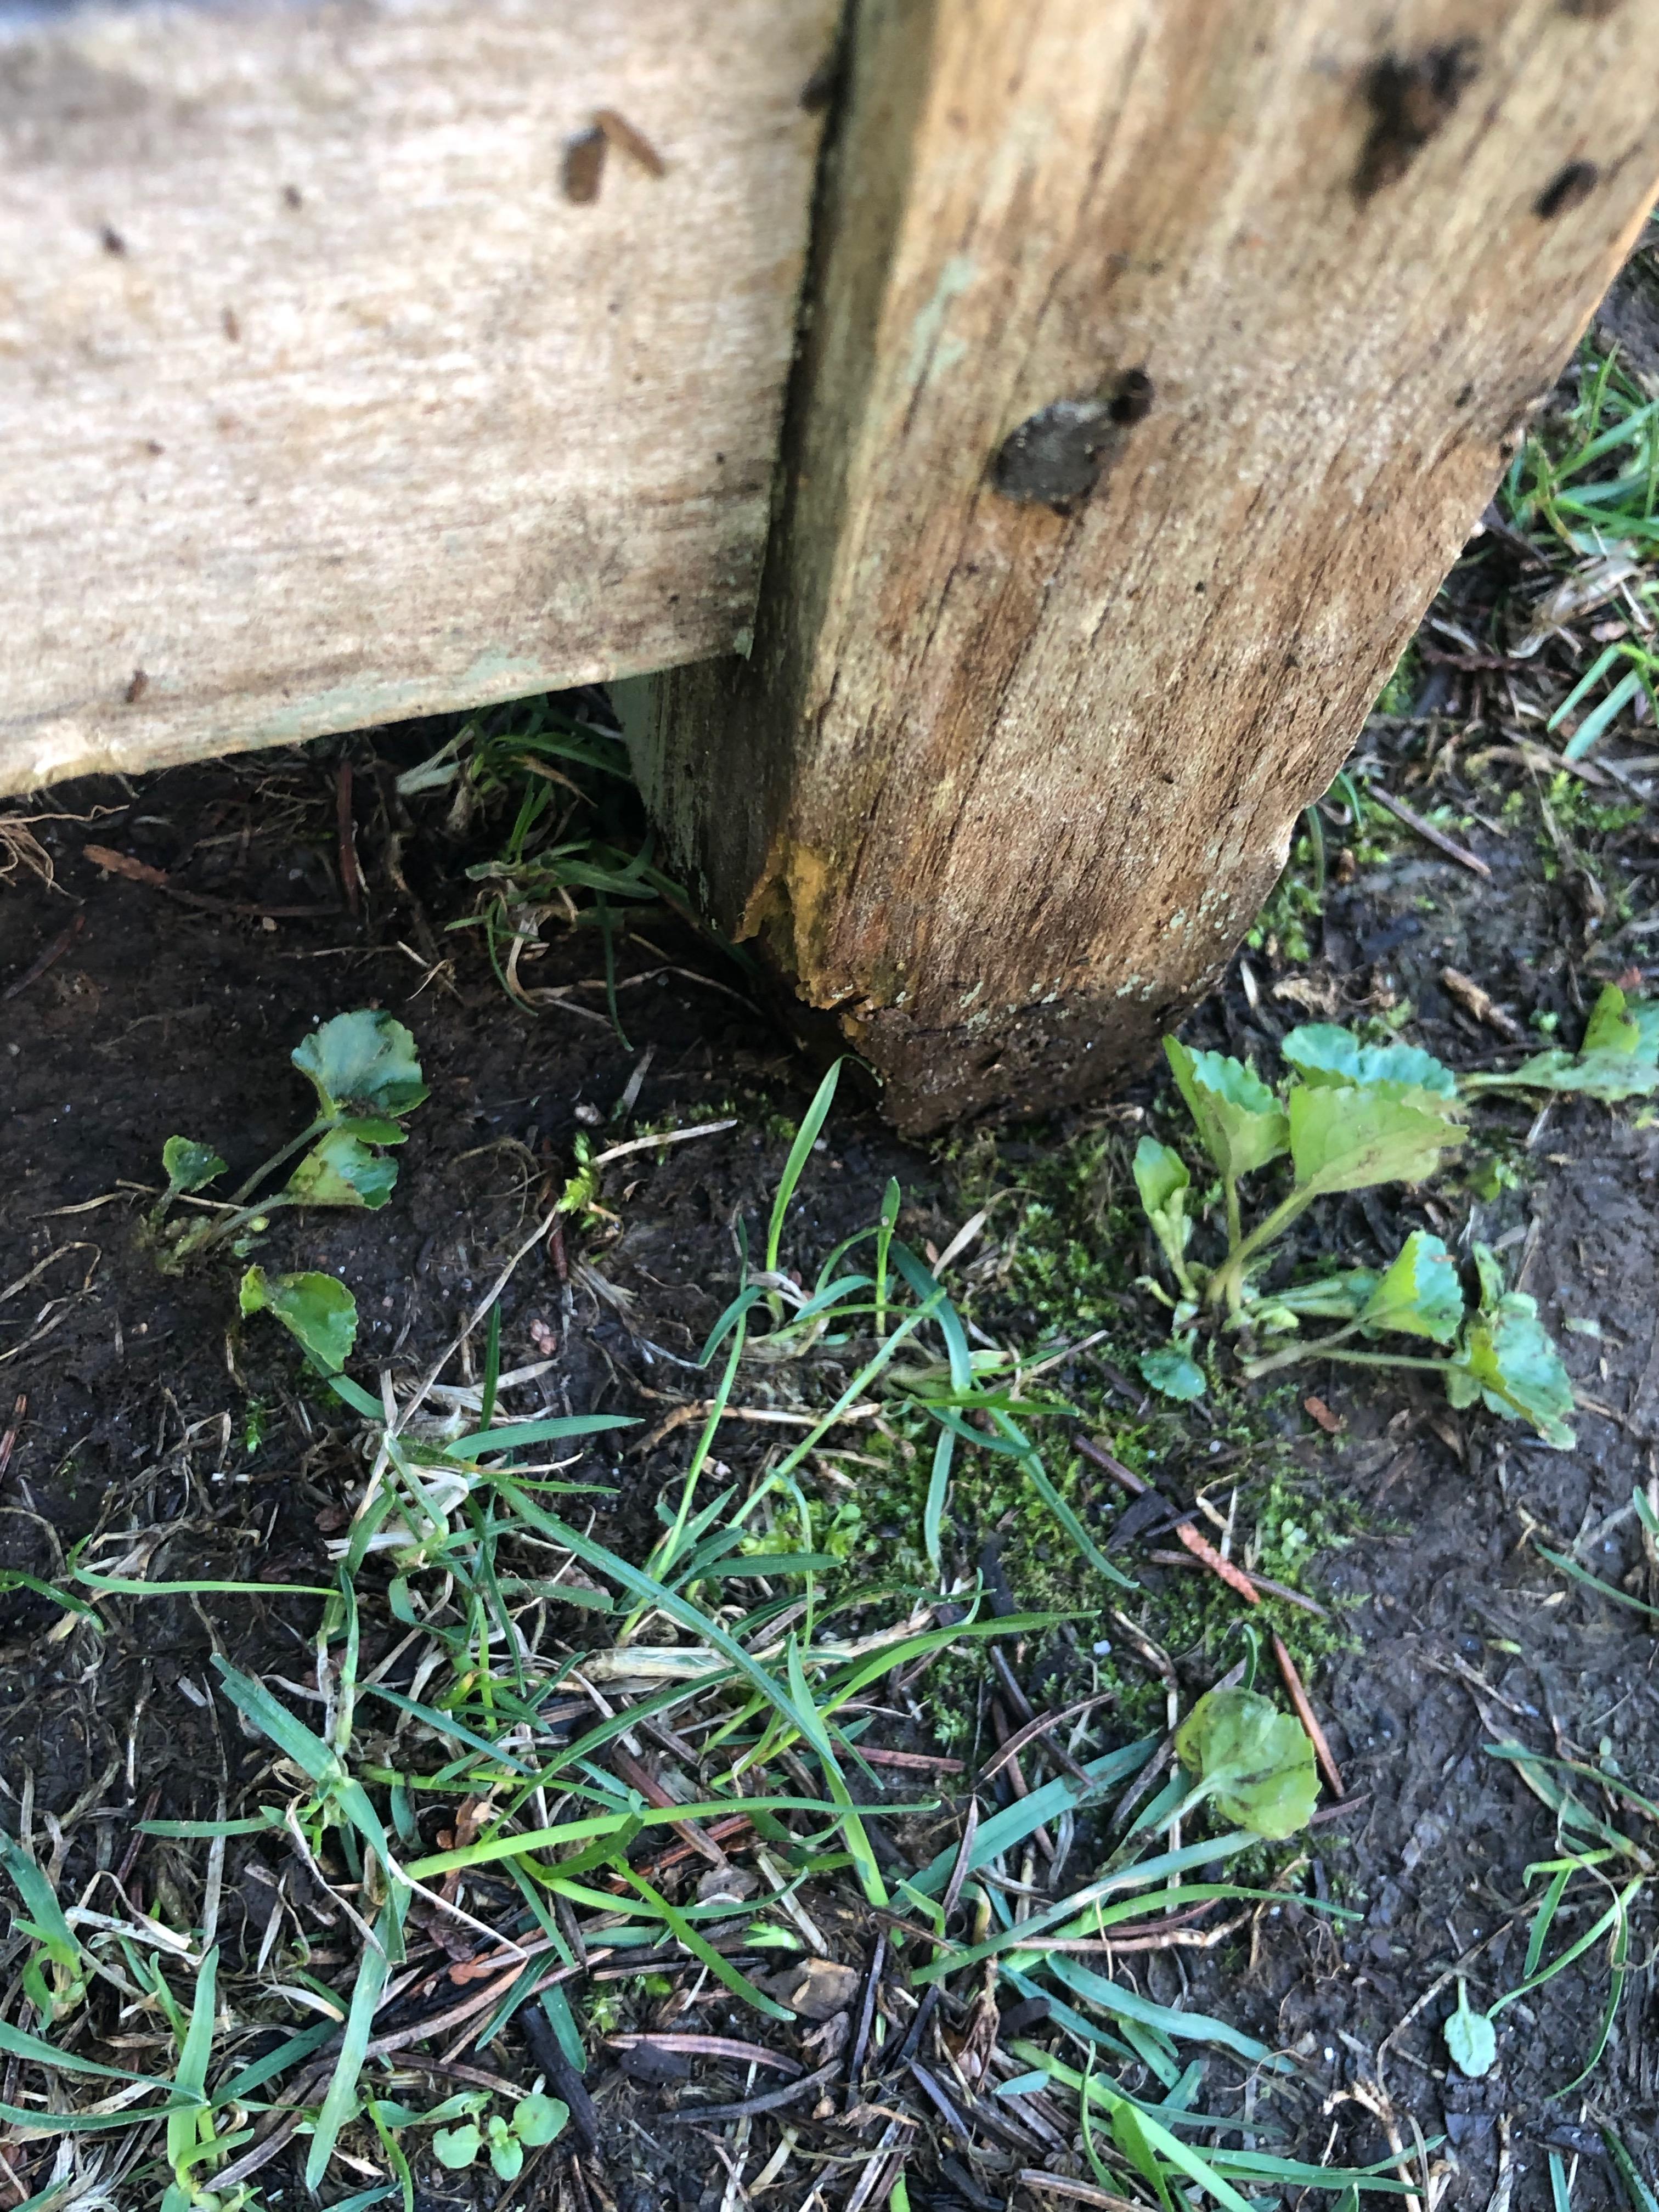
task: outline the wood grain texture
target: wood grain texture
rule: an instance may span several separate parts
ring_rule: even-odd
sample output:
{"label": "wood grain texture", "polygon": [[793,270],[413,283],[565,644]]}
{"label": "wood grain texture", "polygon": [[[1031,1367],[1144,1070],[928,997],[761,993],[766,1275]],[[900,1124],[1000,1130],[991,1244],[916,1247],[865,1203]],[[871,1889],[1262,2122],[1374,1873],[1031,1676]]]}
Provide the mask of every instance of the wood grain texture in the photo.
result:
{"label": "wood grain texture", "polygon": [[[0,791],[321,732],[732,650],[751,623],[821,126],[799,99],[834,33],[835,0],[331,0],[331,4],[183,7],[82,8],[0,28],[0,552],[8,586],[0,647]],[[567,145],[607,109],[640,133],[667,167],[660,179],[613,143],[596,199],[572,205],[562,188]]]}
{"label": "wood grain texture", "polygon": [[[1330,0],[864,0],[786,436],[787,483],[750,662],[668,678],[637,722],[641,763],[674,853],[725,927],[751,938],[886,1080],[889,1110],[912,1130],[984,1108],[1042,1107],[1102,1088],[1203,989],[1273,883],[1298,809],[1322,790],[1655,198],[1659,167],[1650,5],[1575,9],[1557,0],[1405,0],[1371,11]],[[1103,392],[1138,368],[1152,385],[1144,418],[1114,429],[1101,482],[1067,514],[1003,496],[990,473],[1001,442],[1036,410]]]}

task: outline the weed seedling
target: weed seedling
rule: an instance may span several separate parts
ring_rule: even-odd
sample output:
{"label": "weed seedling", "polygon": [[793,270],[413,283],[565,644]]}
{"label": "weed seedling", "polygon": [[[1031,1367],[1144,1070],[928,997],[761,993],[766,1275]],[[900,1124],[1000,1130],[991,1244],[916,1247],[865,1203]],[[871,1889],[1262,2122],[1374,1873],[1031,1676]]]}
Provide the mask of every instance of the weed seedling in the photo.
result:
{"label": "weed seedling", "polygon": [[[1484,1404],[1506,1416],[1529,1420],[1548,1443],[1571,1448],[1571,1384],[1530,1297],[1505,1291],[1500,1266],[1485,1248],[1476,1248],[1480,1302],[1468,1312],[1456,1270],[1440,1237],[1415,1231],[1383,1273],[1354,1268],[1269,1293],[1257,1281],[1266,1249],[1319,1197],[1393,1182],[1422,1182],[1464,1140],[1456,1078],[1431,1054],[1405,1044],[1368,1045],[1334,1024],[1309,1024],[1290,1032],[1281,1048],[1293,1075],[1278,1093],[1239,1060],[1164,1040],[1176,1081],[1205,1150],[1221,1174],[1228,1245],[1219,1266],[1204,1269],[1188,1258],[1190,1173],[1176,1152],[1148,1136],[1139,1140],[1133,1170],[1143,1206],[1176,1285],[1177,1297],[1142,1279],[1172,1310],[1172,1344],[1141,1356],[1143,1378],[1170,1397],[1196,1397],[1206,1383],[1192,1351],[1200,1320],[1268,1335],[1292,1333],[1310,1316],[1342,1322],[1332,1334],[1243,1362],[1242,1372],[1251,1380],[1310,1357],[1371,1365],[1426,1368],[1440,1375],[1454,1405]],[[1240,1182],[1288,1153],[1293,1174],[1290,1191],[1250,1228],[1244,1225]],[[1453,1348],[1442,1360],[1352,1348],[1352,1339],[1402,1333]]]}
{"label": "weed seedling", "polygon": [[[162,1151],[168,1185],[149,1218],[165,1272],[178,1273],[198,1253],[230,1239],[240,1254],[278,1208],[306,1206],[377,1210],[386,1203],[397,1180],[397,1164],[384,1150],[406,1140],[402,1120],[428,1097],[411,1034],[384,1011],[362,1010],[336,1017],[305,1036],[290,1058],[315,1091],[319,1110],[302,1130],[260,1165],[208,1220],[182,1233],[169,1229],[167,1218],[179,1198],[195,1195],[226,1170],[224,1158],[203,1143],[175,1135]],[[256,1200],[252,1194],[297,1153],[304,1153],[283,1187]]]}
{"label": "weed seedling", "polygon": [[1578,1053],[1553,1047],[1534,1055],[1513,1070],[1473,1073],[1462,1077],[1460,1089],[1468,1094],[1516,1090],[1578,1094],[1610,1103],[1659,1091],[1659,1001],[1629,1000],[1619,986],[1605,986],[1590,1012]]}
{"label": "weed seedling", "polygon": [[21,1967],[21,1985],[44,2027],[64,2018],[83,2002],[87,1987],[87,1966],[80,1946],[66,1920],[48,1875],[21,1846],[0,1832],[0,1863],[16,1889],[25,1911],[11,1923],[16,1931],[33,1939],[37,1947]]}
{"label": "weed seedling", "polygon": [[1182,1765],[1198,1778],[1185,1804],[1188,1809],[1208,1797],[1224,1818],[1261,1838],[1280,1841],[1306,1826],[1317,1802],[1318,1782],[1314,1747],[1300,1722],[1253,1690],[1232,1687],[1212,1691],[1200,1698],[1176,1733],[1174,1749]]}
{"label": "weed seedling", "polygon": [[517,2180],[523,2168],[526,2148],[539,2148],[556,2140],[569,2119],[568,2109],[561,2100],[545,2096],[538,2088],[514,2102],[510,2118],[495,2112],[483,2116],[488,2095],[452,2100],[449,2108],[468,2107],[469,2116],[454,2126],[439,2130],[432,2139],[433,2155],[450,2171],[465,2170],[487,2149],[489,2163],[497,2177],[506,2184]]}

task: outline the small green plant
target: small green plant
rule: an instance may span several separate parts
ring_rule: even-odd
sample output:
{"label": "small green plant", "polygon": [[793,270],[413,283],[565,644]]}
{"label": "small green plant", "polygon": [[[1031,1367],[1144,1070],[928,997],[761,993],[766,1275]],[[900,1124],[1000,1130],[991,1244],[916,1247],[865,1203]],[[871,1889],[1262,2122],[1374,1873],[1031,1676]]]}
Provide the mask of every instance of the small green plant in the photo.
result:
{"label": "small green plant", "polygon": [[319,1371],[332,1376],[342,1371],[355,1344],[358,1317],[355,1297],[338,1279],[321,1272],[289,1273],[270,1278],[258,1265],[248,1267],[240,1282],[239,1302],[243,1315],[268,1310],[297,1339]]}
{"label": "small green plant", "polygon": [[67,2017],[84,2001],[88,1984],[88,1966],[80,1945],[69,1926],[47,1872],[18,1844],[0,1832],[0,1863],[17,1892],[24,1909],[11,1923],[15,1930],[33,1939],[36,1946],[21,1969],[22,1987],[44,2026]]}
{"label": "small green plant", "polygon": [[[306,1036],[290,1058],[316,1092],[319,1110],[305,1128],[257,1168],[226,1202],[195,1228],[181,1231],[167,1218],[178,1199],[197,1194],[226,1170],[225,1160],[208,1146],[180,1136],[170,1138],[162,1150],[167,1187],[149,1218],[165,1272],[179,1273],[197,1254],[230,1239],[240,1254],[276,1209],[303,1206],[378,1210],[387,1202],[397,1179],[397,1164],[385,1151],[406,1140],[402,1120],[428,1097],[410,1033],[388,1012],[361,1010],[336,1017]],[[282,1188],[256,1199],[252,1194],[297,1153],[303,1153]]]}
{"label": "small green plant", "polygon": [[1498,501],[1517,531],[1553,536],[1559,548],[1575,555],[1604,556],[1616,542],[1643,550],[1659,544],[1659,406],[1628,372],[1614,349],[1604,355],[1588,339],[1579,351],[1579,398],[1567,413],[1548,416],[1522,443],[1500,486]]}
{"label": "small green plant", "polygon": [[1582,1095],[1610,1103],[1659,1091],[1659,1001],[1629,1000],[1617,985],[1605,986],[1590,1012],[1578,1053],[1553,1047],[1534,1055],[1513,1070],[1466,1074],[1459,1085],[1464,1093],[1529,1090]]}
{"label": "small green plant", "polygon": [[516,790],[519,802],[499,855],[467,867],[467,878],[480,886],[477,914],[448,925],[453,930],[482,927],[496,980],[514,1004],[531,1012],[544,1002],[520,971],[540,955],[548,924],[597,927],[601,937],[610,1019],[624,1044],[616,990],[615,945],[617,926],[632,911],[663,902],[685,912],[686,895],[653,865],[653,841],[635,791],[627,750],[619,737],[553,697],[517,705],[499,720],[471,724],[432,758],[398,779],[403,795],[455,782],[452,823],[460,827],[477,806]]}
{"label": "small green plant", "polygon": [[[1148,1278],[1142,1283],[1171,1309],[1171,1344],[1141,1355],[1141,1375],[1152,1387],[1177,1400],[1201,1395],[1206,1381],[1194,1353],[1200,1324],[1250,1329],[1256,1336],[1289,1335],[1311,1317],[1339,1321],[1335,1331],[1243,1362],[1249,1380],[1316,1356],[1371,1365],[1426,1368],[1439,1374],[1454,1405],[1481,1403],[1507,1417],[1530,1420],[1547,1442],[1571,1448],[1571,1385],[1530,1297],[1505,1291],[1500,1266],[1485,1248],[1476,1248],[1479,1303],[1468,1310],[1456,1267],[1438,1237],[1414,1231],[1384,1273],[1351,1268],[1273,1292],[1259,1283],[1267,1247],[1319,1197],[1388,1182],[1424,1181],[1464,1141],[1458,1080],[1431,1054],[1404,1043],[1368,1044],[1334,1024],[1309,1024],[1290,1032],[1280,1048],[1293,1073],[1277,1092],[1240,1060],[1164,1040],[1173,1073],[1204,1149],[1220,1173],[1227,1232],[1225,1256],[1212,1268],[1189,1257],[1191,1176],[1178,1152],[1148,1136],[1137,1147],[1133,1172],[1144,1209],[1176,1285],[1174,1298]],[[1252,1227],[1243,1222],[1242,1181],[1289,1153],[1291,1188]],[[1451,1348],[1444,1359],[1353,1348],[1353,1339],[1410,1335]],[[1643,1033],[1620,999],[1619,1013],[1633,1038]],[[1611,1011],[1597,1036],[1611,1030]]]}
{"label": "small green plant", "polygon": [[1468,2003],[1467,1983],[1460,1977],[1458,2008],[1444,2024],[1443,2033],[1451,2060],[1467,2078],[1480,2079],[1491,2071],[1497,2060],[1497,2036],[1489,2016],[1473,2011]]}
{"label": "small green plant", "polygon": [[1548,720],[1546,728],[1553,733],[1602,680],[1623,665],[1623,673],[1615,677],[1601,699],[1572,732],[1563,748],[1562,758],[1575,762],[1584,757],[1623,709],[1644,696],[1651,711],[1659,715],[1659,656],[1643,643],[1631,641],[1607,645]]}
{"label": "small green plant", "polygon": [[[1528,1420],[1545,1441],[1562,1449],[1572,1449],[1576,1437],[1566,1423],[1574,1408],[1573,1389],[1554,1342],[1538,1318],[1536,1303],[1528,1294],[1505,1291],[1501,1264],[1485,1245],[1475,1245],[1473,1256],[1480,1287],[1477,1306],[1467,1311],[1458,1272],[1438,1237],[1414,1231],[1393,1265],[1380,1277],[1362,1269],[1324,1279],[1318,1286],[1322,1313],[1335,1316],[1346,1298],[1358,1308],[1341,1328],[1243,1364],[1241,1372],[1250,1380],[1311,1358],[1352,1364],[1422,1370],[1440,1375],[1452,1405],[1460,1408],[1480,1403],[1504,1418]],[[1455,1346],[1445,1359],[1353,1350],[1352,1339],[1393,1331]]]}
{"label": "small green plant", "polygon": [[556,2140],[569,2119],[568,2108],[562,2101],[546,2096],[538,2088],[515,2102],[510,2118],[483,2111],[489,2100],[487,2094],[451,2102],[449,2110],[459,2105],[470,2108],[470,2114],[458,2124],[437,2130],[431,2140],[434,2156],[447,2169],[459,2172],[471,2166],[485,2148],[495,2173],[502,2182],[515,2182],[523,2169],[526,2148],[540,2148]]}
{"label": "small green plant", "polygon": [[1301,1723],[1256,1692],[1237,1686],[1214,1690],[1201,1697],[1176,1733],[1175,1749],[1182,1765],[1198,1778],[1187,1805],[1212,1797],[1223,1817],[1252,1834],[1279,1841],[1305,1827],[1317,1803],[1318,1780],[1313,1745]]}

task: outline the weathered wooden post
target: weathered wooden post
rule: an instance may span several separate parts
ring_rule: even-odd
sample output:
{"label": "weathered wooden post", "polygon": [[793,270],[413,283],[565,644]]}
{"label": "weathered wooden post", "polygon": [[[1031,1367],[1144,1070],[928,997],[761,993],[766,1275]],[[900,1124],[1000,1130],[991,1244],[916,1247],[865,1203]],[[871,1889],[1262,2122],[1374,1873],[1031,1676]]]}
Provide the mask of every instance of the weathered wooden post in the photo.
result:
{"label": "weathered wooden post", "polygon": [[912,1131],[982,1108],[1046,1105],[1082,1095],[1137,1058],[1214,975],[1280,868],[1296,812],[1324,787],[1654,198],[1659,172],[1652,8],[1630,0],[1415,0],[1370,13],[1342,0],[860,0],[850,27],[847,100],[823,186],[805,325],[752,653],[658,680],[639,741],[648,797],[710,910],[840,1028],[884,1079],[889,1111]]}

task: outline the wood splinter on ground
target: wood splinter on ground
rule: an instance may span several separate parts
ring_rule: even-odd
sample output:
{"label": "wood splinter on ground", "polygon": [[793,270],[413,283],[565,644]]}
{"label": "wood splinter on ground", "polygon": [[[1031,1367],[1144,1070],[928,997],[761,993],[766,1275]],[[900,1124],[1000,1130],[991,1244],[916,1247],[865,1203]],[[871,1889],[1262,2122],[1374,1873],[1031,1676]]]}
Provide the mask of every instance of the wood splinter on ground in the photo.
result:
{"label": "wood splinter on ground", "polygon": [[1504,1011],[1477,981],[1455,968],[1448,965],[1440,970],[1440,981],[1451,996],[1475,1018],[1512,1042],[1523,1042],[1526,1034],[1521,1024]]}

